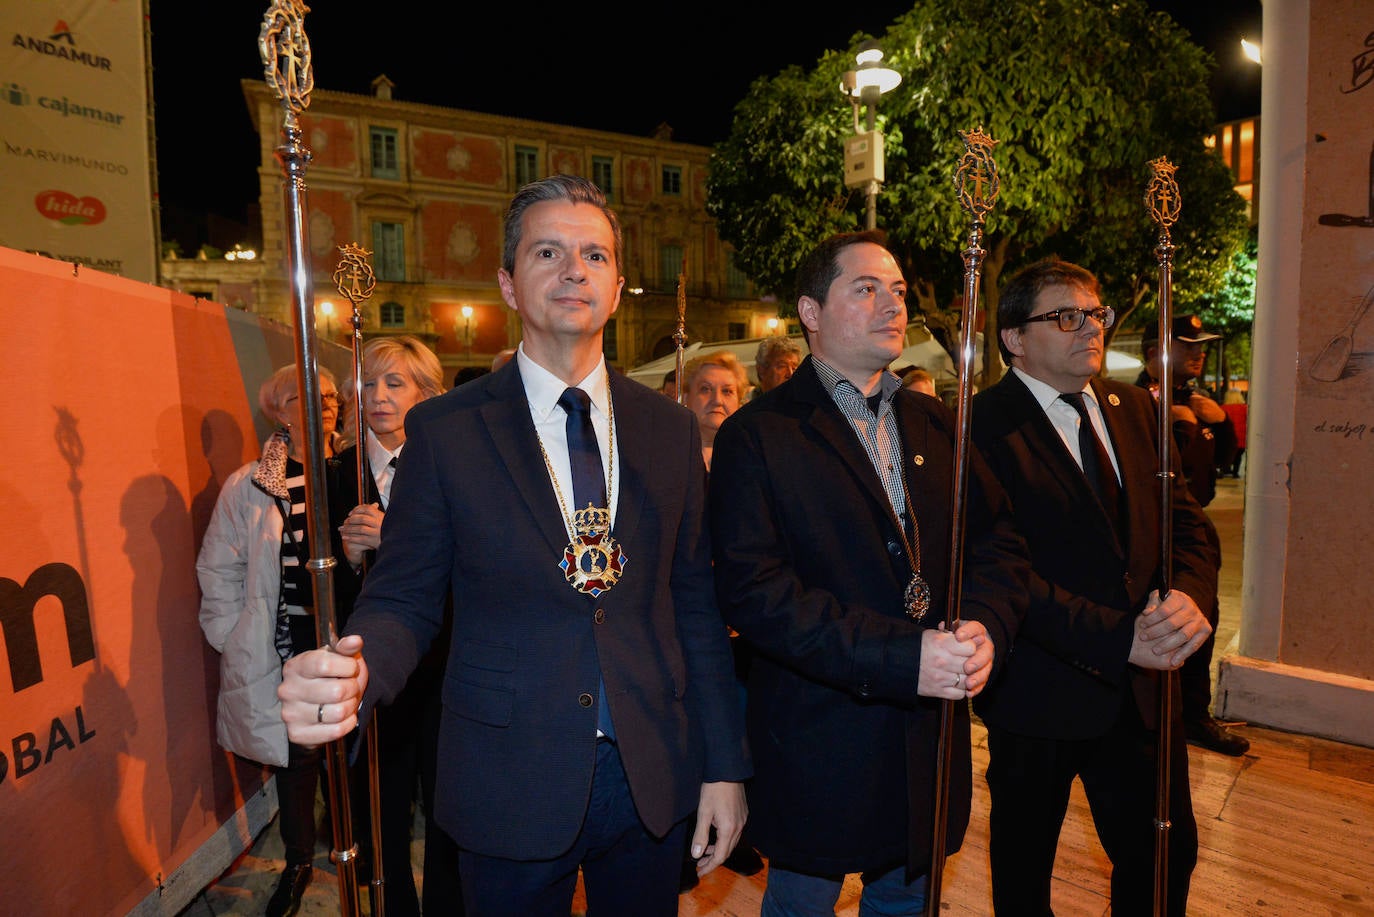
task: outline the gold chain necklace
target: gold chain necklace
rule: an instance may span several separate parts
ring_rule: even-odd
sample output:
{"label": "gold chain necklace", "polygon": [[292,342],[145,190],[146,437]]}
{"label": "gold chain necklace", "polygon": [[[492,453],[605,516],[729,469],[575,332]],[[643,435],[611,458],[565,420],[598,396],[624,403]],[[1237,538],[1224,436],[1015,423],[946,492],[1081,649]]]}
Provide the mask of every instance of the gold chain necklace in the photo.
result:
{"label": "gold chain necklace", "polygon": [[[931,588],[921,574],[920,539],[919,525],[909,493],[910,485],[904,473],[900,480],[907,517],[911,521],[913,538],[908,539],[902,520],[891,503],[890,496],[887,502],[891,516],[908,557],[912,575],[904,590],[903,597],[904,610],[908,617],[920,622],[928,612],[931,604]],[[904,456],[904,448],[895,414],[895,400],[887,405],[893,416],[899,460]],[[875,413],[875,421],[882,426]],[[903,467],[904,462],[899,461],[899,468]]]}
{"label": "gold chain necklace", "polygon": [[909,541],[900,519],[894,518],[912,569],[912,577],[904,590],[903,599],[907,615],[917,621],[922,620],[928,612],[931,602],[931,593],[930,586],[920,573],[920,537],[919,526],[909,494],[909,483],[903,480],[903,495],[907,513],[912,525],[913,539]]}
{"label": "gold chain necklace", "polygon": [[536,436],[559,506],[570,539],[558,564],[566,580],[578,591],[596,598],[618,583],[627,559],[620,546],[611,535],[611,514],[609,506],[614,484],[615,434],[613,401],[608,387],[608,447],[609,457],[606,487],[607,507],[595,507],[589,502],[586,508],[569,515],[559,483],[541,437],[536,427]]}

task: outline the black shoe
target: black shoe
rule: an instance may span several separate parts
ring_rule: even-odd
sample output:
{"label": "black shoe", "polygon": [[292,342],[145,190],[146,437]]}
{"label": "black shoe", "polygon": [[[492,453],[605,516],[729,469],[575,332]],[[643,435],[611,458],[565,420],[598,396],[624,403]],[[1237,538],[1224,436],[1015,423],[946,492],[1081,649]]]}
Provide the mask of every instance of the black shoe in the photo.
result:
{"label": "black shoe", "polygon": [[1197,721],[1186,723],[1185,730],[1188,743],[1197,745],[1230,756],[1240,756],[1246,753],[1250,747],[1249,741],[1243,737],[1230,731],[1226,726],[1211,716],[1207,716]]}
{"label": "black shoe", "polygon": [[764,863],[761,857],[753,847],[740,843],[731,853],[723,863],[724,867],[742,876],[753,876],[763,869]]}
{"label": "black shoe", "polygon": [[269,900],[264,913],[265,917],[291,917],[298,912],[304,893],[310,882],[313,870],[310,864],[302,865],[287,865],[283,872],[277,888]]}

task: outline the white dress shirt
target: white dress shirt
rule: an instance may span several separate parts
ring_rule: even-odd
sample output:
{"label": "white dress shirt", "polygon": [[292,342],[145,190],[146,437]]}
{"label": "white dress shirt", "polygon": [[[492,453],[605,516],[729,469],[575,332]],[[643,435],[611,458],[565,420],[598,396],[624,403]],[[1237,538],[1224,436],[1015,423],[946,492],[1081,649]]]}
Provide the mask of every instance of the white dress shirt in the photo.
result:
{"label": "white dress shirt", "polygon": [[[554,481],[567,515],[565,526],[571,523],[571,516],[575,511],[566,430],[567,414],[557,402],[569,385],[528,357],[521,343],[516,355],[534,426],[545,451]],[[609,473],[612,467],[610,449],[610,401],[608,371],[603,356],[595,368],[575,386],[586,392],[591,400],[591,415],[601,454],[603,473]],[[617,470],[607,489],[613,525],[620,486],[621,475]]]}
{"label": "white dress shirt", "polygon": [[[1078,446],[1078,431],[1081,418],[1073,406],[1060,399],[1060,391],[1013,366],[1011,371],[1015,373],[1027,387],[1038,402],[1068,450],[1081,469],[1082,461]],[[1085,405],[1097,436],[1107,451],[1119,484],[1121,479],[1119,465],[1111,439],[1107,432],[1100,405],[1092,388],[1085,382],[1082,389]]]}

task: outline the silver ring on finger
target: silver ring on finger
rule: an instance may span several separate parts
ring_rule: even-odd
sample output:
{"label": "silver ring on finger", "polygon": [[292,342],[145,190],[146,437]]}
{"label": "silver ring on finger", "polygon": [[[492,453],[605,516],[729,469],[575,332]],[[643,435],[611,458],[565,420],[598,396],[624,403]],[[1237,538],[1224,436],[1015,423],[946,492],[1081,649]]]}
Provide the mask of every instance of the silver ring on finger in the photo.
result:
{"label": "silver ring on finger", "polygon": [[322,724],[324,721],[324,711],[325,705],[320,703],[317,710],[317,723]]}
{"label": "silver ring on finger", "polygon": [[953,681],[949,687],[959,687],[962,679],[962,673],[956,673]]}

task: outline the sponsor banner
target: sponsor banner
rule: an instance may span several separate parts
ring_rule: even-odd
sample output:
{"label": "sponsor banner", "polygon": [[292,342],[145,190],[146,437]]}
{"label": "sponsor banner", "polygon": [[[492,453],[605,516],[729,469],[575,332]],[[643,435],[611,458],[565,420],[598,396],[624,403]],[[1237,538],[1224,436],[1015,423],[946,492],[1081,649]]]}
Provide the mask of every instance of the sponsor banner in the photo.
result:
{"label": "sponsor banner", "polygon": [[264,373],[292,352],[291,330],[205,300],[103,274],[0,247],[0,323],[19,329],[0,364],[0,384],[25,393],[5,416],[5,440],[16,459],[0,467],[0,493],[14,519],[0,538],[0,818],[5,827],[5,866],[0,875],[0,913],[124,915],[152,896],[170,896],[180,867],[264,784],[264,770],[218,749],[214,732],[219,660],[200,632],[195,557],[224,477],[260,451],[254,420],[257,388]]}
{"label": "sponsor banner", "polygon": [[[214,735],[220,660],[201,634],[195,559],[224,479],[258,454],[271,425],[261,419],[256,396],[263,379],[296,357],[293,328],[192,296],[0,247],[0,326],[17,329],[0,365],[0,385],[15,394],[3,418],[4,441],[13,460],[0,465],[0,498],[12,516],[0,537],[0,814],[5,862],[0,872],[0,914],[125,915],[159,903],[175,914],[200,888],[185,888],[209,858],[221,872],[239,850],[226,850],[216,832],[265,786],[266,769],[221,750]],[[351,350],[323,342],[318,357],[343,382],[352,367]]]}
{"label": "sponsor banner", "polygon": [[0,244],[147,282],[156,281],[156,239],[153,225],[143,3],[139,0],[28,0],[20,4],[6,4],[0,23],[0,175]]}

